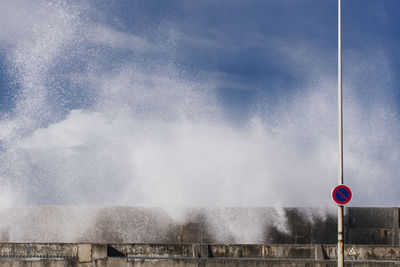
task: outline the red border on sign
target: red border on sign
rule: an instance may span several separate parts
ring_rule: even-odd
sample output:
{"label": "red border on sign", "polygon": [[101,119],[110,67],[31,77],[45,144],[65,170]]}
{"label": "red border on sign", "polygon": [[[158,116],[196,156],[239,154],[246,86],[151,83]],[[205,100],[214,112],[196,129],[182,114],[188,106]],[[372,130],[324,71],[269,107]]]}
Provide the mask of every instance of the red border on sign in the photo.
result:
{"label": "red border on sign", "polygon": [[[349,203],[351,201],[352,197],[352,192],[350,188],[348,186],[344,185],[338,185],[332,190],[331,194],[332,198],[336,204],[341,205],[345,205]],[[344,201],[339,201],[335,196],[336,192],[341,188],[345,188],[349,193],[349,197]]]}

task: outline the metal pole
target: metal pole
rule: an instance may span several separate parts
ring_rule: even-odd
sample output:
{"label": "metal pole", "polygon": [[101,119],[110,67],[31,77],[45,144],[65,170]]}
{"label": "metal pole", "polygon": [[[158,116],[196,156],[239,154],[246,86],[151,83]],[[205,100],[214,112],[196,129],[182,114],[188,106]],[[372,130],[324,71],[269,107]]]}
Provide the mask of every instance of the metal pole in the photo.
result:
{"label": "metal pole", "polygon": [[[343,184],[343,131],[342,110],[343,112],[342,105],[342,63],[341,40],[341,0],[338,0],[338,112],[339,122],[338,121],[339,130],[339,184]],[[343,226],[343,211],[344,207],[339,205],[338,208],[338,267],[344,267],[344,249]]]}

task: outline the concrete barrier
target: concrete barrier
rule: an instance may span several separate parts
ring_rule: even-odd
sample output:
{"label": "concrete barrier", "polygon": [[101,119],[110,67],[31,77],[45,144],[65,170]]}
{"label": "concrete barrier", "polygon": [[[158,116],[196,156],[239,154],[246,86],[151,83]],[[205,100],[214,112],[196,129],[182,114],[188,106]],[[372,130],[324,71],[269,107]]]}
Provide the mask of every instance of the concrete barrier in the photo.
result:
{"label": "concrete barrier", "polygon": [[[45,244],[23,243],[2,243],[0,247],[0,266],[7,266],[200,266],[312,266],[336,266],[336,246],[330,245],[293,245],[229,244],[63,244],[49,243]],[[400,266],[400,246],[363,246],[347,245],[345,249],[346,266]]]}
{"label": "concrete barrier", "polygon": [[[337,261],[301,260],[289,259],[285,260],[279,259],[138,259],[108,258],[86,263],[80,263],[75,260],[59,259],[7,259],[9,260],[0,259],[0,265],[6,267],[38,267],[42,266],[51,267],[65,267],[69,266],[90,267],[163,267],[229,267],[233,266],[238,267],[291,267],[295,266],[304,267],[333,267],[337,266]],[[390,267],[399,266],[399,262],[395,261],[346,261],[344,266],[359,267]]]}

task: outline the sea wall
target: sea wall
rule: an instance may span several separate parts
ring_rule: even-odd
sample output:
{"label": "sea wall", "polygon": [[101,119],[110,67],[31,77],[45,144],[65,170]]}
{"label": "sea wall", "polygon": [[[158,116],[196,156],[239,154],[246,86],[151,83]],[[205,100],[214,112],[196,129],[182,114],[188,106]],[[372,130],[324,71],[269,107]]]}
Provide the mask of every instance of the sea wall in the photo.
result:
{"label": "sea wall", "polygon": [[[332,245],[278,245],[228,244],[107,244],[56,244],[2,243],[0,247],[0,266],[112,266],[336,266],[336,246]],[[349,245],[345,247],[345,256],[346,266],[395,266],[400,264],[400,246],[371,246]]]}

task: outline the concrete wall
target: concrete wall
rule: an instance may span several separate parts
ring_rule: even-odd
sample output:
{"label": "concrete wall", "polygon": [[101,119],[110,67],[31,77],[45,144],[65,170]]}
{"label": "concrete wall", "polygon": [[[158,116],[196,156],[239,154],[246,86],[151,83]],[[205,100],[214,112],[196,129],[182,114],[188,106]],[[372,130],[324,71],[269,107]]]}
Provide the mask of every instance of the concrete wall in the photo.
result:
{"label": "concrete wall", "polygon": [[[238,267],[292,267],[296,266],[303,267],[337,267],[337,261],[296,260],[280,260],[248,259],[198,259],[194,260],[180,259],[159,259],[155,260],[149,259],[138,259],[130,260],[118,258],[110,258],[108,259],[102,259],[95,262],[87,263],[81,263],[71,260],[60,260],[56,259],[44,260],[0,260],[1,266],[8,267],[40,267],[44,266],[49,267],[65,267],[69,266],[90,267],[158,267],[231,267],[233,266]],[[387,261],[376,262],[374,261],[346,261],[344,266],[361,267],[386,267],[399,266],[399,262]]]}
{"label": "concrete wall", "polygon": [[355,244],[398,245],[399,245],[400,236],[399,235],[399,208],[370,208],[367,207],[363,208],[348,208],[346,211],[346,226],[348,243]]}
{"label": "concrete wall", "polygon": [[[45,244],[13,243],[4,243],[0,245],[0,259],[5,262],[20,260],[26,261],[43,260],[53,260],[83,263],[89,263],[107,259],[118,258],[128,261],[177,259],[188,261],[209,260],[213,259],[218,260],[224,259],[229,260],[237,259],[239,262],[246,259],[250,260],[290,260],[323,261],[328,264],[330,261],[335,260],[337,251],[335,245],[261,245],[245,244],[241,245],[237,244],[108,244],[59,244],[55,243]],[[400,246],[375,246],[347,245],[345,248],[345,259],[349,261],[395,261],[400,265]]]}

